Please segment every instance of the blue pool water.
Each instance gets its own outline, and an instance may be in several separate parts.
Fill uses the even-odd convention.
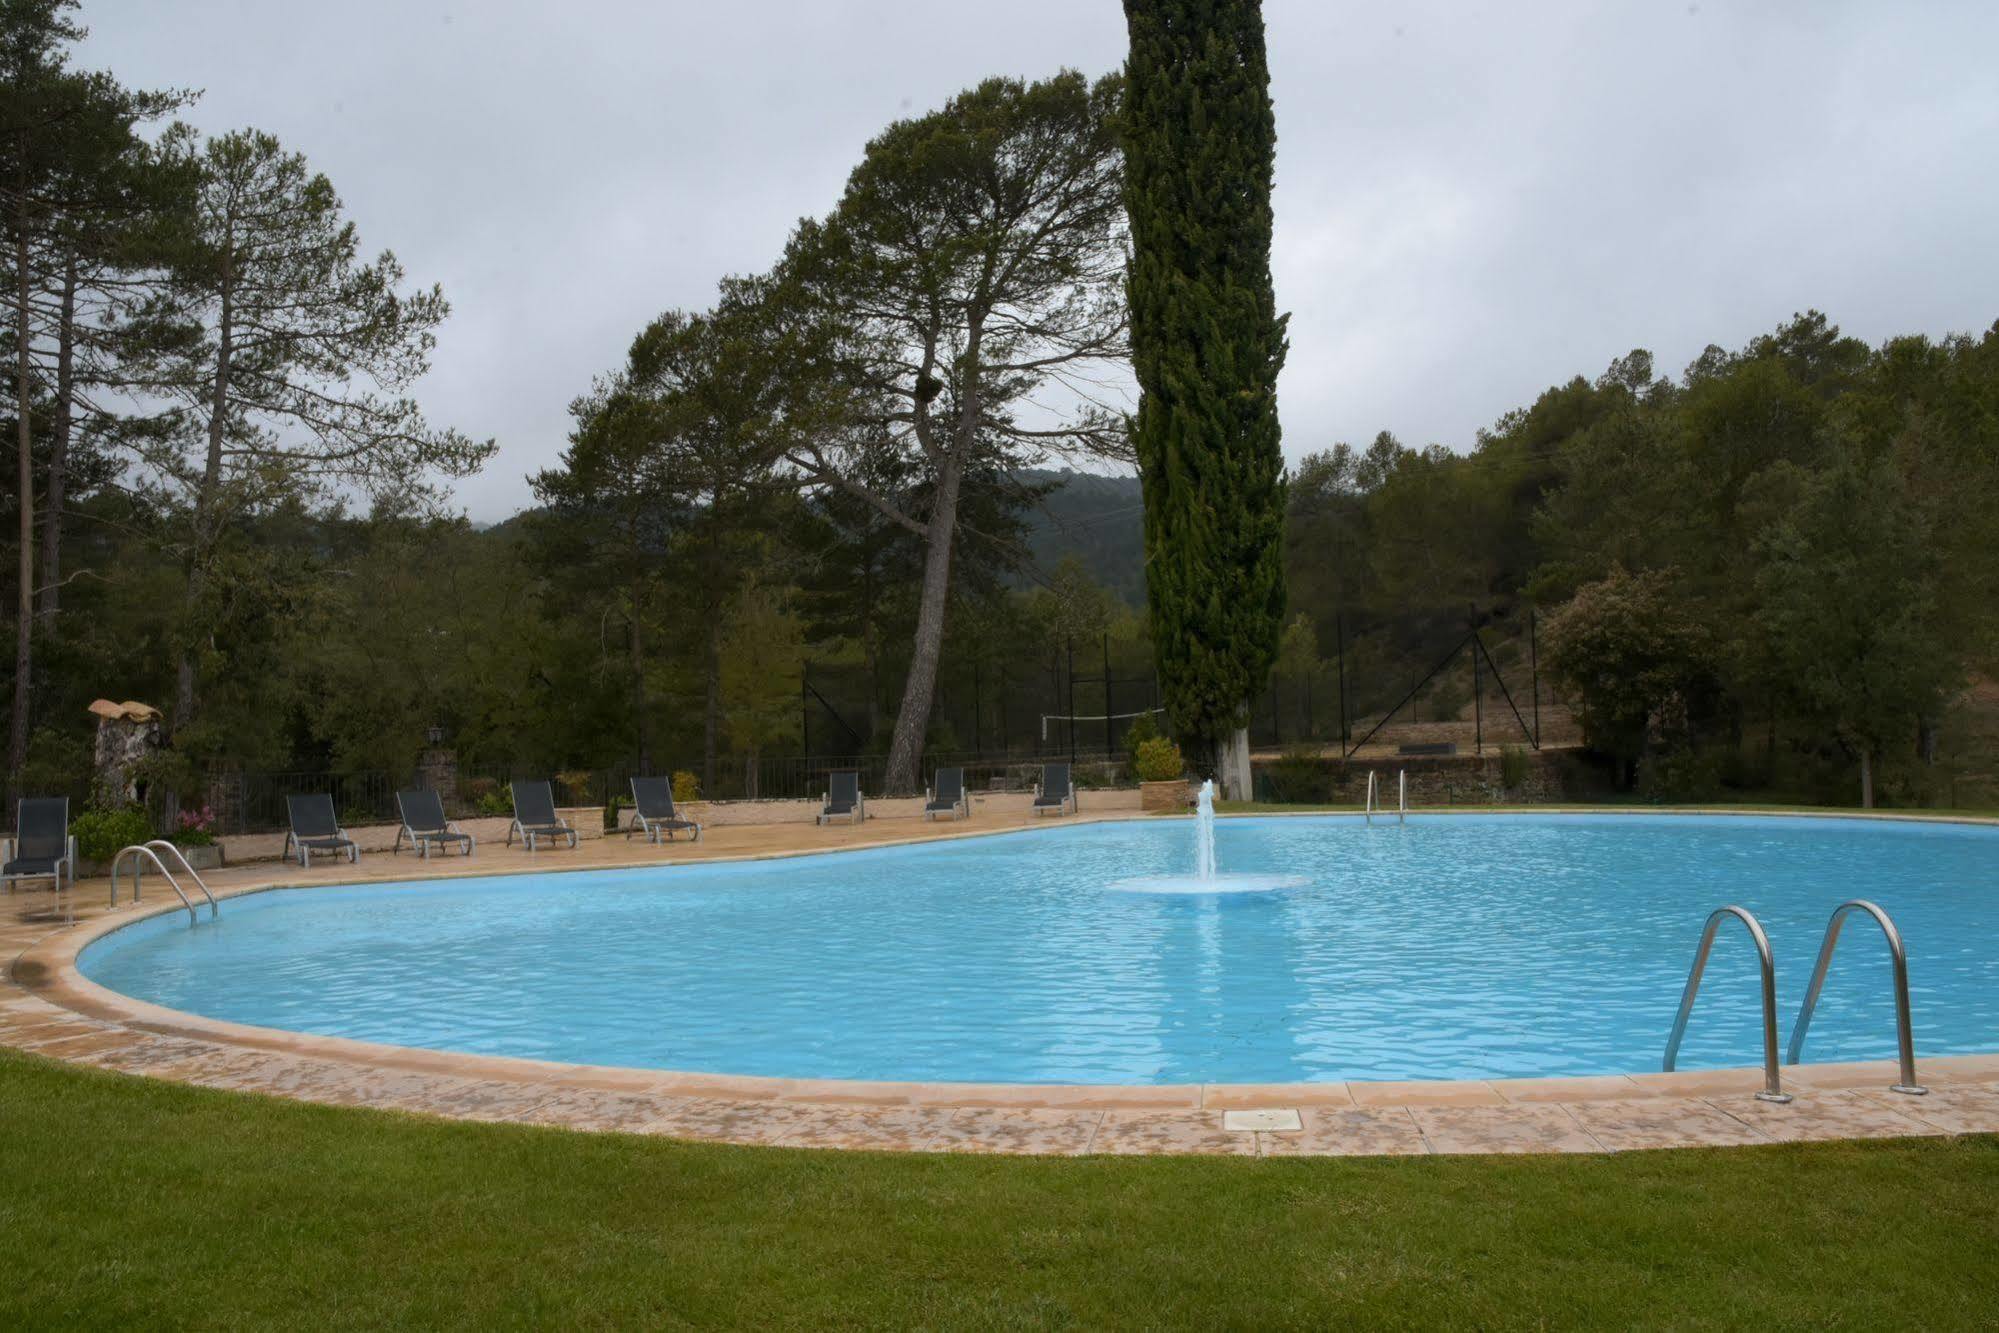
[[[1829,913],[1846,896],[1869,896],[1891,912],[1908,942],[1918,1056],[1999,1049],[1999,829],[1746,817],[1454,815],[1367,826],[1352,818],[1228,819],[1215,832],[1223,871],[1302,875],[1301,887],[1229,897],[1104,891],[1113,880],[1186,871],[1194,832],[1185,820],[1078,825],[929,845],[771,861],[267,893],[225,903],[216,923],[168,914],[104,938],[84,953],[81,970],[104,986],[167,1006],[240,1022],[425,1047],[566,1061],[781,1076],[1027,1082],[1245,1082],[1557,1075],[1656,1070],[1704,916],[1719,904],[1740,902],[1762,918],[1775,949],[1786,1038]],[[1895,1044],[1886,950],[1871,921],[1850,919],[1804,1054],[1809,1061],[1891,1057]],[[1736,923],[1721,934],[1680,1058],[1683,1069],[1760,1059],[1754,952]]]

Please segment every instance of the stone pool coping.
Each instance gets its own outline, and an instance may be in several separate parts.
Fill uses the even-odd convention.
[[[97,937],[180,906],[158,902],[79,910],[75,925],[21,915],[0,930],[0,944],[19,951],[0,994],[0,1043],[85,1065],[224,1088],[462,1118],[633,1131],[732,1143],[908,1150],[1032,1153],[1414,1154],[1436,1152],[1592,1151],[1999,1131],[1999,1053],[1920,1060],[1927,1098],[1892,1094],[1893,1061],[1786,1066],[1787,1106],[1755,1101],[1761,1068],[1537,1079],[1286,1084],[1056,1085],[847,1081],[726,1075],[572,1064],[426,1050],[244,1025],[155,1006],[97,985],[76,970],[78,954]],[[310,872],[257,867],[218,887],[217,898],[360,883],[611,869],[659,864],[765,859],[1019,832],[1038,825],[1006,818],[954,826],[809,831],[793,828],[754,843],[741,834],[717,847],[686,843],[599,856],[483,849],[476,861],[415,861]],[[1988,818],[1685,808],[1655,811],[1568,807],[1539,813],[1639,813],[1896,819],[1992,825]],[[1062,826],[1130,817],[1120,811],[1058,821]],[[1422,810],[1421,817],[1493,812]],[[1280,811],[1224,818],[1294,818]],[[1240,1112],[1282,1111],[1274,1120]]]

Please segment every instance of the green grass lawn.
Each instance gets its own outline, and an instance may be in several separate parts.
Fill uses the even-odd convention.
[[[1584,1157],[1379,1160],[1011,1159],[729,1148],[332,1109],[131,1079],[0,1053],[0,1325],[621,1326],[644,1324],[1024,1326],[1578,1325],[1991,1326],[1999,1301],[1999,1141],[1989,1138]]]

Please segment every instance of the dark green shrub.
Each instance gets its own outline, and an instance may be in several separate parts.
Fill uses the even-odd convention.
[[[1156,735],[1142,741],[1135,749],[1133,766],[1139,779],[1147,782],[1170,781],[1181,777],[1185,770],[1184,758],[1176,743]]]
[[[78,856],[93,861],[109,861],[122,847],[146,842],[154,836],[153,827],[145,811],[135,806],[111,810],[96,809],[84,811],[71,822],[70,832],[77,839]]]
[[[1269,799],[1278,803],[1297,804],[1315,804],[1328,802],[1331,791],[1331,771],[1314,746],[1293,745],[1265,769]]]
[[[1129,724],[1123,738],[1127,754],[1127,766],[1136,774],[1140,765],[1140,753],[1146,743],[1158,738],[1162,735],[1153,714],[1142,713]],[[1140,780],[1157,780],[1144,778],[1141,773]]]

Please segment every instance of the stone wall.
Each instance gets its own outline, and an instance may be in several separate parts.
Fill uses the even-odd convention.
[[[1516,783],[1508,784],[1503,753],[1491,750],[1484,755],[1392,756],[1343,762],[1336,759],[1317,762],[1309,771],[1296,761],[1273,760],[1256,764],[1258,800],[1364,806],[1368,771],[1377,773],[1379,807],[1396,808],[1398,773],[1407,773],[1409,806],[1524,805],[1590,801],[1606,794],[1605,774],[1576,750],[1518,750]]]

